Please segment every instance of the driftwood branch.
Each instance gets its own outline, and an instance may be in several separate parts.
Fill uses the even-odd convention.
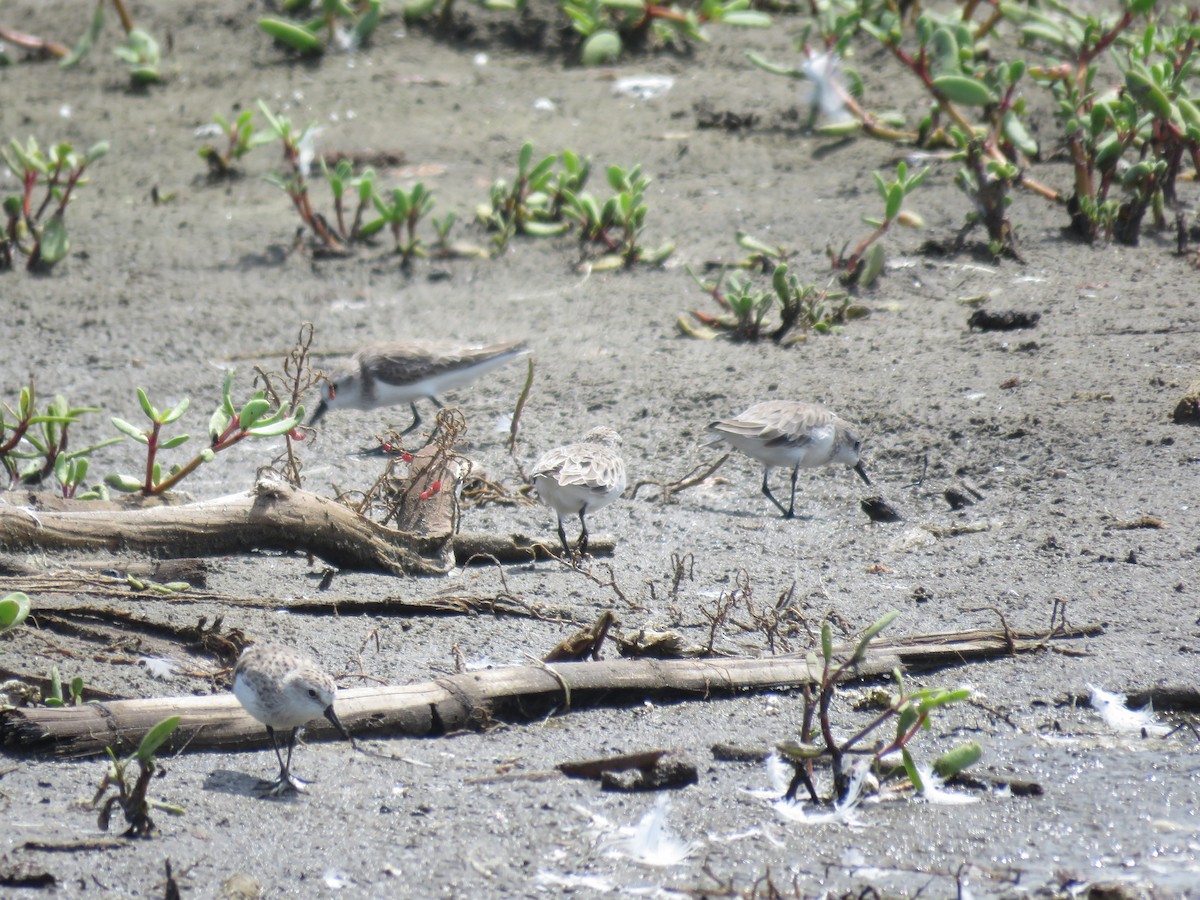
[[[273,477],[264,477],[251,491],[180,506],[157,504],[132,509],[81,502],[67,509],[35,508],[0,504],[0,547],[48,552],[87,550],[132,551],[167,557],[209,556],[243,553],[255,548],[308,552],[339,568],[411,575],[441,575],[475,555],[490,555],[502,561],[525,561],[549,556],[542,542],[520,535],[454,534],[455,514],[442,511],[419,520],[426,529],[435,521],[442,525],[435,530],[407,531],[385,527],[337,502],[293,487]],[[453,505],[453,491],[448,487],[431,495],[427,502],[431,508]],[[595,538],[590,546],[595,554],[612,554],[613,539]]]
[[[57,613],[84,612],[91,616],[108,619],[117,625],[139,619],[127,610],[98,606],[92,598],[100,596],[174,606],[202,603],[218,603],[225,610],[240,608],[279,610],[305,614],[414,616],[421,615],[506,615],[556,621],[575,622],[569,610],[545,604],[531,604],[505,593],[479,595],[444,593],[422,598],[394,594],[369,598],[350,597],[321,592],[310,597],[242,596],[195,589],[174,593],[135,592],[126,580],[101,576],[87,577],[56,574],[39,577],[0,577],[0,596],[14,590],[32,594],[64,594],[57,598],[40,597],[33,613],[34,617]]]
[[[349,688],[338,692],[338,714],[346,726],[361,737],[432,736],[484,726],[502,716],[521,718],[544,715],[547,710],[601,702],[612,703],[653,696],[698,699],[743,691],[789,689],[817,683],[821,667],[795,655],[756,659],[690,660],[624,660],[515,667],[462,674],[416,685]],[[171,749],[243,748],[267,745],[265,729],[244,712],[232,694],[116,701],[56,709],[37,707],[6,710],[0,713],[0,742],[10,747],[53,751],[66,757],[96,754],[111,745],[118,754],[135,748],[148,729],[168,715],[182,716]],[[923,666],[948,665],[1045,647],[1047,635],[1006,635],[977,631],[924,636],[871,649],[853,677],[881,677],[911,661]],[[309,734],[317,740],[337,737],[333,729],[314,722]],[[1054,640],[1098,633],[1097,627],[1059,631]]]
[[[79,549],[141,552],[169,556],[203,556],[241,553],[253,549],[305,550],[342,568],[387,572],[391,574],[443,574],[447,569],[434,563],[451,534],[416,535],[385,528],[334,501],[296,488],[276,478],[266,477],[251,491],[176,507],[157,507],[124,511],[92,511],[85,508],[64,512],[0,506],[0,546],[48,552]]]
[[[544,540],[513,532],[505,535],[482,532],[464,532],[454,536],[455,557],[459,565],[467,564],[474,557],[489,561],[493,558],[500,562],[527,562],[537,559],[557,558],[561,551],[558,539]],[[615,539],[608,535],[589,536],[588,551],[589,556],[612,556],[615,549]],[[548,534],[553,532],[548,528]]]

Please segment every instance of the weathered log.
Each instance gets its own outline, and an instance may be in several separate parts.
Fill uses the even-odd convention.
[[[543,560],[557,557],[562,551],[557,539],[547,540],[535,538],[515,532],[504,535],[481,532],[463,532],[454,537],[454,550],[457,563],[462,566],[471,561],[481,563],[492,557],[501,562],[528,562],[538,559]],[[610,535],[589,536],[588,552],[589,556],[611,556],[615,549],[615,540]],[[552,533],[548,526],[547,533]]]
[[[121,511],[80,509],[62,512],[0,506],[0,546],[48,552],[79,549],[141,552],[167,556],[205,556],[239,553],[255,549],[299,550],[309,552],[341,568],[386,572],[390,574],[443,574],[450,568],[440,559],[452,537],[450,533],[416,535],[383,527],[339,503],[296,488],[276,478],[264,476],[251,491],[177,507],[155,507]]]
[[[417,519],[424,529],[438,523],[438,530],[416,532],[388,528],[362,516],[342,504],[292,487],[274,479],[262,479],[253,491],[180,506],[155,505],[132,508],[82,502],[61,510],[0,504],[0,547],[48,552],[87,550],[134,551],[165,557],[206,556],[243,553],[255,548],[309,552],[340,568],[400,574],[438,575],[474,558],[477,563],[490,557],[502,562],[522,562],[551,558],[556,541],[549,544],[522,534],[451,533],[456,521],[451,490],[437,491],[426,515]],[[615,543],[611,536],[592,537],[588,552],[599,557],[613,554]],[[8,559],[0,570],[7,574],[26,574],[30,568]],[[165,571],[153,576],[155,581],[192,580],[187,574],[169,578]],[[132,573],[142,573],[145,567],[125,566]]]
[[[515,667],[462,674],[416,685],[359,687],[338,691],[338,716],[358,737],[431,736],[483,726],[502,716],[525,718],[544,715],[547,710],[601,702],[626,702],[648,696],[699,699],[742,691],[790,689],[819,681],[821,665],[798,656],[777,656],[755,659],[661,660],[624,660]],[[12,748],[52,751],[64,756],[86,756],[112,746],[115,752],[130,752],[153,725],[172,714],[182,717],[168,750],[267,746],[269,740],[263,727],[245,713],[231,694],[116,701],[56,709],[34,707],[0,711],[0,742]],[[889,641],[886,646],[872,646],[852,676],[859,678],[885,676],[912,656],[925,666],[948,665],[1045,647],[1048,641],[1097,633],[1095,626],[1061,631],[1052,636],[969,632],[965,640],[952,633]],[[315,739],[337,738],[337,732],[317,721],[309,733]],[[836,652],[853,652],[849,646]]]

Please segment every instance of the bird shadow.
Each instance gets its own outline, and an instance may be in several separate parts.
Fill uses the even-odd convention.
[[[710,513],[722,515],[738,519],[751,520],[758,519],[784,522],[789,521],[813,521],[817,518],[812,515],[797,513],[789,520],[769,508],[762,510],[751,510],[743,508],[723,507],[717,506],[707,503],[698,503],[694,508]]]
[[[203,790],[274,801],[293,802],[298,798],[299,794],[286,794],[278,796],[272,796],[265,793],[271,786],[271,782],[255,777],[247,773],[224,769],[210,771],[205,779]]]

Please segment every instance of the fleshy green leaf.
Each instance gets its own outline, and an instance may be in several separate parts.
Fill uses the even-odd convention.
[[[118,417],[112,417],[111,422],[113,426],[127,436],[143,444],[148,444],[148,439],[146,434],[135,426]]]
[[[264,398],[254,398],[244,405],[238,416],[239,427],[244,430],[248,430],[266,414],[270,408],[270,403]]]
[[[90,53],[103,27],[105,0],[98,0],[89,27],[73,47],[69,55],[60,60],[59,64],[62,69],[70,68],[76,65]]]
[[[22,592],[13,592],[0,599],[0,633],[3,633],[20,625],[27,617],[31,608],[31,602],[28,596]]]
[[[140,480],[127,475],[113,473],[105,476],[104,483],[116,490],[128,493],[137,492],[143,490],[143,485]]]
[[[620,56],[622,51],[622,40],[616,32],[606,29],[602,29],[595,32],[587,38],[582,48],[581,57],[583,64],[589,66],[601,65],[614,60]]]
[[[41,237],[41,248],[40,263],[45,266],[51,266],[65,258],[69,251],[70,244],[63,215],[61,210],[56,210],[44,226]]]
[[[932,84],[938,90],[951,102],[972,106],[984,106],[995,102],[995,98],[987,86],[981,82],[971,77],[959,75],[943,75],[933,79]]]
[[[190,440],[190,435],[186,434],[182,434],[171,438],[160,443],[158,448],[165,450],[177,447]]]
[[[878,620],[866,630],[856,646],[854,654],[854,660],[861,660],[865,653],[870,642],[899,616],[899,610],[892,610]]]
[[[177,715],[163,720],[158,723],[149,730],[142,740],[136,752],[138,759],[147,764],[154,755],[170,736],[180,723],[181,717]]]
[[[323,52],[324,48],[321,38],[303,26],[291,21],[269,17],[259,18],[258,25],[261,31],[280,43],[302,54],[313,55]]]
[[[163,415],[161,419],[162,424],[169,424],[179,419],[186,411],[190,403],[190,399],[185,397],[174,407]]]
[[[982,758],[983,749],[979,741],[969,741],[954,748],[938,757],[933,764],[933,770],[941,779],[948,779],[958,774],[962,771],[978,762]]]

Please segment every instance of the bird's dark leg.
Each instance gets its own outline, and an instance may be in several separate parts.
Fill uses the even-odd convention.
[[[768,482],[768,478],[770,467],[764,466],[762,486],[762,493],[784,514],[784,518],[789,518],[790,514],[774,496],[770,490]]]
[[[586,555],[588,544],[589,536],[586,524],[585,517],[586,509],[580,511],[579,517],[581,524],[581,534],[577,546],[577,550],[581,559]]]
[[[417,408],[415,401],[411,401],[410,405],[413,416],[413,421],[405,430],[400,433],[402,437],[407,435],[416,429],[422,421]]]
[[[283,772],[285,778],[290,782],[294,779],[290,771],[290,767],[296,736],[296,729],[293,728],[290,734],[287,747],[287,757]]]
[[[570,556],[571,550],[567,539],[563,522],[560,516],[558,520],[558,532],[565,556]]]
[[[288,766],[284,761],[280,749],[276,733],[271,726],[267,725],[266,729],[271,740],[280,766],[280,772],[279,783],[283,783],[287,780]],[[289,750],[289,763],[290,761],[290,748]]]
[[[799,464],[793,468],[791,479],[791,495],[788,509],[784,517],[789,519],[794,517],[794,507],[796,487],[799,468]]]
[[[273,782],[269,782],[263,796],[278,797],[304,790],[304,782],[290,774],[290,766],[295,737],[295,729],[292,729],[288,742],[286,760],[282,752],[276,731],[270,726],[265,726],[271,740],[280,766],[280,776]]]

